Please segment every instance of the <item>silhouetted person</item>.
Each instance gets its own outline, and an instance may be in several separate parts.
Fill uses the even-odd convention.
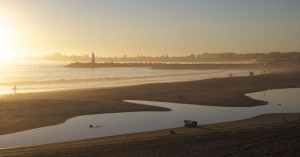
[[[16,93],[17,88],[15,84],[13,88],[12,88],[14,92],[15,95]]]
[[[254,76],[254,72],[251,71],[250,74],[250,76]]]

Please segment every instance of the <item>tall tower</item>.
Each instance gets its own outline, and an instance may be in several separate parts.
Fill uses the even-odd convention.
[[[95,61],[95,55],[93,51],[92,56],[92,58],[91,63],[93,64],[97,63]]]

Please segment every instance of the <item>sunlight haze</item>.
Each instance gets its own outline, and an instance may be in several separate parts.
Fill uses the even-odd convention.
[[[30,157],[34,156],[53,157],[75,156],[90,157],[98,156],[125,157],[139,156],[148,157],[158,156],[169,157],[203,156],[212,157],[237,156],[269,156],[300,157],[300,0],[0,0],[0,157]]]
[[[45,0],[41,1],[31,0],[0,0],[0,43],[0,57],[10,59],[15,56],[34,55],[42,55],[57,52],[68,54],[80,54],[94,51],[101,56],[143,55],[156,56],[164,54],[175,55],[186,55],[194,53],[213,53],[226,52],[249,53],[280,51],[284,52],[293,51],[300,51],[300,1],[296,0],[226,0],[222,1],[202,0],[191,0],[187,1],[173,0],[124,0],[120,1],[102,0]]]

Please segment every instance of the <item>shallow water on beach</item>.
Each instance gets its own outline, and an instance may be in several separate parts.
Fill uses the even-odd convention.
[[[159,106],[171,109],[171,111],[139,112],[116,113],[104,114],[90,115],[75,117],[68,120],[62,124],[34,129],[0,136],[0,148],[16,147],[20,146],[35,145],[68,141],[116,135],[165,129],[183,126],[183,121],[187,119],[196,120],[200,125],[234,121],[253,117],[264,114],[277,113],[295,113],[300,112],[300,88],[292,88],[288,89],[284,89],[270,90],[247,94],[245,95],[255,99],[257,99],[269,102],[268,105],[253,107],[221,107],[197,105],[173,103],[132,100],[128,100],[127,102],[149,105]],[[93,124],[93,128],[89,127]]]
[[[150,83],[173,82],[197,80],[212,78],[220,78],[227,77],[231,73],[235,76],[242,76],[249,75],[249,70],[178,70],[180,69],[172,70],[157,70],[149,68],[114,68],[76,69],[64,67],[64,64],[57,62],[46,62],[44,63],[21,63],[16,65],[12,64],[4,65],[0,65],[0,94],[13,94],[12,86],[17,85],[17,93],[37,92],[46,91],[51,91],[71,89],[90,88],[112,87],[119,86],[124,86],[142,84]]]

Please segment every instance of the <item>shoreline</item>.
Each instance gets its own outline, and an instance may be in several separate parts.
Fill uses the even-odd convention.
[[[224,156],[224,154],[233,154],[237,156],[246,155],[261,155],[266,152],[266,146],[271,145],[268,154],[276,155],[277,151],[271,150],[275,147],[282,147],[282,141],[289,143],[289,147],[282,150],[286,155],[292,148],[293,152],[296,156],[300,153],[298,149],[299,145],[300,137],[299,131],[300,127],[300,113],[289,113],[287,114],[270,114],[262,115],[248,119],[236,121],[215,124],[201,125],[196,128],[187,128],[181,127],[155,131],[128,134],[73,141],[41,145],[11,148],[0,149],[0,155],[7,156],[47,156],[51,157],[62,156],[71,156],[75,155],[80,156],[135,156],[139,155],[148,156],[158,155],[161,156],[185,156],[187,152],[191,156]],[[266,138],[274,142],[266,142]],[[248,143],[255,143],[254,147]],[[176,132],[171,135],[170,131]],[[228,143],[222,143],[226,141]]]
[[[109,81],[121,81],[136,80],[137,82],[132,83],[134,82],[129,83],[123,82],[125,84],[108,85],[92,87],[90,86],[86,87],[86,86],[71,87],[65,88],[60,87],[51,89],[31,90],[26,90],[22,91],[18,90],[17,94],[32,94],[36,93],[55,92],[62,91],[66,92],[71,91],[85,90],[102,89],[115,88],[122,87],[126,87],[142,85],[150,84],[171,83],[185,82],[196,81],[205,80],[215,78],[228,78],[227,74],[232,74],[236,77],[240,77],[247,76],[249,75],[249,71],[243,70],[232,70],[228,69],[230,70],[218,71],[212,71],[205,73],[201,74],[199,73],[187,74],[193,78],[191,79],[182,80],[177,78],[174,80],[155,80],[156,78],[165,77],[165,76],[161,76],[153,77],[155,79],[151,81],[138,82],[140,81],[138,80],[149,79],[152,77],[143,76],[141,77],[121,78],[116,77],[108,78],[111,80],[107,80],[104,82]],[[105,79],[107,78],[96,78],[94,79],[75,79],[74,83],[79,83],[90,82],[99,80],[100,81]],[[8,92],[4,92],[0,94],[0,96],[11,95],[15,95],[14,91],[10,91]],[[54,81],[39,81],[38,83],[41,85],[56,82]],[[58,83],[61,84],[65,82],[66,84],[69,81],[72,83],[72,80],[63,80],[59,80]],[[34,81],[33,80],[32,84],[23,84],[19,82],[15,84],[19,87],[21,85],[34,85]],[[172,75],[178,77],[186,76],[183,74]],[[253,72],[257,75],[261,75],[258,73],[261,71],[255,71]],[[210,74],[217,74],[213,77],[207,76]],[[195,76],[198,76],[203,78],[194,78]],[[172,78],[171,77],[173,76],[166,76]]]
[[[2,113],[0,119],[1,124],[0,129],[0,134],[5,134],[46,126],[62,123],[66,120],[73,117],[90,114],[142,111],[162,111],[167,109],[158,107],[143,105],[138,105],[124,102],[121,100],[141,100],[184,103],[217,106],[255,106],[267,104],[265,102],[249,98],[244,94],[272,89],[291,88],[300,87],[300,71],[290,71],[288,72],[278,72],[250,77],[219,78],[196,81],[192,81],[172,83],[160,83],[100,89],[86,89],[50,92],[30,93],[0,96],[0,109]],[[132,151],[142,146],[141,150],[149,149],[154,141],[162,148],[169,150],[167,153],[172,153],[173,147],[164,145],[165,141],[173,143],[176,139],[183,142],[193,142],[186,139],[181,139],[183,136],[189,139],[195,136],[202,138],[206,131],[212,136],[229,132],[239,132],[242,134],[251,134],[260,130],[268,130],[270,128],[276,132],[282,126],[291,127],[300,126],[300,113],[292,113],[290,114],[282,114],[262,115],[254,118],[238,121],[206,125],[200,127],[200,129],[178,128],[157,131],[115,136],[45,145],[34,146],[18,148],[0,149],[0,155],[9,156],[19,155],[30,156],[38,156],[45,153],[48,156],[59,156],[58,152],[67,155],[73,155],[79,152],[84,156],[91,154],[97,154],[105,152],[109,152],[109,156],[114,156],[116,150],[123,152],[128,152],[124,156],[130,156],[130,151],[120,146],[125,143],[130,145],[130,150]],[[170,135],[169,130],[174,130],[181,136]],[[208,132],[217,129],[221,129],[227,128],[227,131],[213,132]],[[90,148],[78,151],[77,148],[82,148],[83,144]],[[145,155],[151,156],[154,154],[148,151]],[[111,145],[113,148],[108,148],[104,145]],[[288,133],[280,136],[287,136]],[[144,145],[151,144],[148,147]],[[287,128],[285,131],[290,132]],[[300,140],[297,136],[296,140]]]
[[[144,77],[134,77],[130,78],[114,77],[110,77],[86,79],[61,79],[34,81],[27,81],[5,82],[2,83],[3,87],[1,95],[11,94],[15,91],[10,90],[12,86],[17,85],[17,93],[30,93],[56,91],[73,90],[82,89],[86,89],[93,88],[91,89],[102,88],[108,88],[122,85],[123,86],[141,85],[145,84],[154,83],[177,82],[183,82],[182,77],[183,75],[174,75],[174,81],[171,76],[169,79],[164,79],[163,80],[164,76],[150,78]],[[257,64],[258,63],[254,64],[195,64],[181,65],[173,64],[154,67],[151,69],[156,70],[195,70],[203,71],[201,70],[218,70],[220,74],[215,77],[223,77],[225,78],[233,74],[234,77],[241,76],[238,71],[244,71],[242,75],[248,76],[250,71],[256,73],[253,75],[259,75],[266,72],[271,73],[292,70],[297,69],[298,64],[295,63],[291,64],[285,63],[261,64],[263,63]],[[186,80],[200,80],[205,79],[210,76],[203,75],[200,73],[194,73]],[[93,86],[92,84],[86,82],[93,82],[98,86]],[[54,88],[51,86],[48,87],[47,84],[54,84]],[[221,75],[222,71],[228,71],[225,73]],[[146,79],[145,81],[141,81],[140,79]],[[116,84],[112,83],[114,82],[119,82]],[[134,81],[130,81],[131,78]],[[158,78],[162,77],[162,79]],[[67,85],[65,86],[65,82]]]
[[[59,124],[70,118],[83,115],[99,114],[104,113],[132,112],[137,111],[162,111],[169,110],[161,107],[133,104],[124,102],[122,100],[142,100],[166,102],[171,102],[204,105],[211,106],[246,107],[262,105],[266,105],[266,102],[249,98],[244,94],[271,89],[275,89],[296,87],[300,87],[300,71],[294,72],[274,73],[249,77],[217,78],[197,81],[193,81],[170,83],[159,83],[138,85],[122,87],[118,87],[95,89],[85,89],[47,92],[33,93],[25,93],[21,94],[0,96],[0,109],[2,112],[0,131],[0,135],[12,133],[40,127]]]

